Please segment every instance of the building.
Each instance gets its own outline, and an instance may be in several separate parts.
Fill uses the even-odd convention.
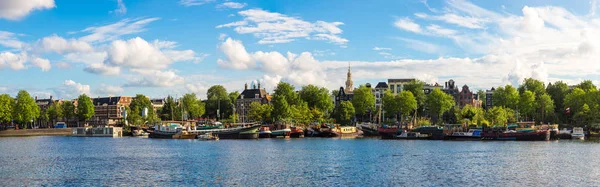
[[[49,99],[38,99],[37,95],[35,98],[35,101],[40,110],[40,114],[43,114],[50,106],[54,104],[54,101],[52,96],[51,95]],[[34,126],[37,126],[41,128],[53,127],[53,121],[50,119],[46,120],[46,119],[45,119],[40,118],[36,119]]]
[[[426,95],[431,93],[435,88],[437,88],[441,90],[443,89],[443,86],[442,86],[437,83],[433,84],[434,85],[430,84],[426,84],[423,86],[423,90]]]
[[[458,104],[461,108],[467,105],[473,105],[471,106],[481,107],[481,102],[479,99],[479,98],[478,94],[474,93],[471,91],[470,91],[468,86],[466,85],[465,84],[462,88],[462,89],[458,95]]]
[[[486,90],[486,104],[485,109],[489,109],[493,107],[493,94],[495,90],[494,86],[493,88],[492,86],[491,90]]]
[[[396,95],[401,92],[404,88],[404,85],[411,82],[417,80],[415,79],[388,79],[388,83],[389,88],[394,95]]]
[[[348,67],[347,78],[345,86],[346,86],[344,91],[347,93],[352,93],[354,88],[353,85],[352,77],[351,73],[350,64]]]
[[[451,79],[447,82],[445,82],[445,85],[442,91],[452,96],[457,103],[458,103],[459,90],[458,87],[455,86],[455,81]]]
[[[165,99],[161,99],[160,98],[156,99],[150,99],[151,103],[153,107],[153,110],[156,112],[163,107],[165,103]]]
[[[271,100],[271,96],[270,96],[263,87],[262,89],[259,81],[258,86],[254,85],[249,89],[246,83],[244,90],[238,97],[235,104],[235,109],[238,115],[238,122],[248,122],[247,110],[252,102],[258,102],[262,104],[270,104]],[[223,107],[228,107],[226,106],[220,106]]]
[[[348,68],[347,78],[345,87],[340,87],[340,88],[337,95],[335,95],[335,100],[334,98],[335,106],[337,106],[343,101],[351,101],[352,99],[354,87],[353,88],[353,83],[352,79],[350,65]]]
[[[99,126],[114,125],[125,124],[126,115],[125,108],[128,107],[132,100],[132,97],[124,96],[118,96],[114,97],[103,97],[93,98],[92,100],[93,106],[94,104],[95,113],[92,117],[88,122],[89,125],[94,126]]]
[[[389,88],[386,82],[380,82],[374,87],[376,88],[372,89],[376,99],[375,106],[377,109],[381,107],[382,105],[383,100],[382,99],[384,95],[384,94],[388,89]]]

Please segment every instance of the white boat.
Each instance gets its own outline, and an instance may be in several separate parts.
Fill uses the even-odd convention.
[[[205,134],[199,135],[196,137],[200,140],[219,140],[218,136],[216,136],[211,133],[207,133]]]
[[[426,134],[421,134],[418,132],[411,132],[403,131],[400,135],[396,136],[396,139],[427,139],[430,137]]]
[[[584,128],[579,127],[575,127],[574,129],[573,127],[573,132],[571,133],[572,139],[579,139],[583,140],[585,139],[585,135],[583,129]]]

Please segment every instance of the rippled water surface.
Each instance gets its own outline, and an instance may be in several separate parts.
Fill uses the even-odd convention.
[[[119,185],[132,186],[301,186],[596,186],[600,185],[600,143],[592,141],[511,142],[461,142],[363,139],[320,139],[316,138],[294,139],[228,140],[212,141],[182,140],[163,140],[139,138],[91,138],[69,137],[20,137],[16,138],[0,138],[0,186],[80,186],[91,185],[110,186]]]

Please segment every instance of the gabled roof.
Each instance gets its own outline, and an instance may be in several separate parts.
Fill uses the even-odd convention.
[[[247,89],[243,91],[237,99],[241,99],[243,95],[244,100],[245,99],[255,98],[255,97],[258,93],[258,97],[260,98],[264,98],[271,99],[267,96],[269,96],[265,89]]]
[[[105,104],[110,105],[114,105],[118,103],[120,101],[121,97],[122,96],[118,96],[114,97],[106,97],[96,98],[92,98],[93,105],[96,106],[100,106]]]
[[[387,83],[385,82],[379,82],[376,86],[375,88],[383,88],[387,89],[389,87]]]

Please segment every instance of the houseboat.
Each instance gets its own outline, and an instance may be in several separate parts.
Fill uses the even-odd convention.
[[[170,139],[172,139],[174,135],[182,131],[184,127],[179,123],[175,122],[163,122],[160,124],[155,125],[153,130],[148,130],[149,136],[149,138]]]
[[[462,141],[477,140],[481,140],[482,138],[480,129],[469,129],[469,131],[467,132],[453,132],[452,134],[448,135],[445,136],[445,139],[448,140],[457,140]]]
[[[383,139],[395,139],[400,131],[401,131],[401,129],[395,126],[389,126],[383,125],[382,127],[378,127],[378,133],[381,137]]]
[[[573,128],[573,131],[571,135],[572,137],[572,139],[578,139],[583,140],[585,139],[585,135],[584,131],[582,127],[577,127]]]
[[[303,132],[302,128],[298,127],[293,127],[289,128],[291,129],[290,137],[293,138],[303,138],[304,136],[304,130]]]
[[[559,131],[558,138],[561,139],[572,139],[571,131],[566,128],[563,128],[563,129]]]
[[[215,135],[214,135],[211,133],[205,133],[207,134],[202,134],[197,136],[198,139],[201,140],[219,140],[219,137]]]
[[[336,125],[336,129],[341,137],[344,138],[355,138],[360,134],[360,130],[353,126],[342,126]]]
[[[259,130],[259,138],[270,138],[272,133],[272,132],[269,127],[270,126],[261,126]]]
[[[378,131],[377,126],[376,126],[372,124],[362,124],[360,125],[360,129],[363,133],[363,136],[379,136],[379,132]]]
[[[397,135],[395,139],[402,139],[411,140],[424,139],[428,139],[431,137],[427,134],[422,134],[418,132],[409,132],[405,130],[403,131],[402,131],[400,135]]]
[[[76,128],[72,128],[72,136],[83,137],[122,137],[123,133],[122,127],[98,127],[94,128],[88,127],[80,127]]]
[[[236,127],[231,128],[219,129],[209,130],[205,130],[206,132],[201,134],[204,134],[209,132],[217,136],[221,139],[258,139],[259,134],[258,130],[261,125],[260,124],[248,123],[241,123],[239,124],[231,124]]]

